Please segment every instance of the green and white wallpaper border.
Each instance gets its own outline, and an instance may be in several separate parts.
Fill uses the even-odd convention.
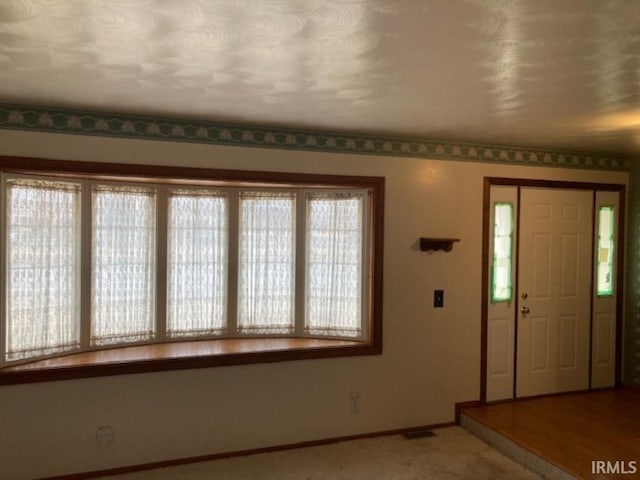
[[[233,125],[202,121],[195,121],[132,115],[126,115],[0,103],[0,128],[20,130],[187,142],[221,145],[230,145],[328,152],[444,159],[468,161],[613,170],[629,170],[629,158],[584,153],[559,152],[512,147],[445,142],[397,137],[385,137],[340,133],[313,132],[295,129]]]

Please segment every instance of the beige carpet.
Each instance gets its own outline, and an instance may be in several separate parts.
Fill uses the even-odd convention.
[[[411,440],[399,435],[336,443],[323,446],[305,448],[204,462],[168,468],[138,472],[103,478],[113,480],[255,480],[367,480],[372,479],[395,480],[448,479],[494,479],[498,480],[507,479],[521,480],[536,479],[540,477],[511,460],[459,427],[434,430],[435,436]]]

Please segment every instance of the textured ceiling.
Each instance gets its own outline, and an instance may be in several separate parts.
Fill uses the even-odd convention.
[[[640,153],[640,0],[437,0],[421,1],[343,0],[0,0],[0,102],[177,117],[258,125],[416,137],[443,140],[614,153]]]

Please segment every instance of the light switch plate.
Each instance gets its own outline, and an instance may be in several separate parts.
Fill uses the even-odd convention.
[[[444,304],[444,291],[442,290],[434,290],[434,297],[433,304],[434,308],[443,308]]]

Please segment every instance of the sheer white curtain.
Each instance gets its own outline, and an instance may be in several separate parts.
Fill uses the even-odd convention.
[[[155,259],[156,217],[155,190],[150,188],[110,185],[94,185],[92,189],[92,288],[91,345],[104,345],[142,341],[153,338],[155,326]]]
[[[307,246],[305,331],[313,335],[348,336],[361,336],[362,270],[363,211],[363,195],[359,193],[347,193],[327,192],[325,193],[312,193],[307,196]]]
[[[614,212],[614,208],[610,206],[600,206],[598,216],[598,237],[597,286],[596,290],[598,296],[609,295],[613,295],[613,274],[614,246],[614,227],[615,221]]]
[[[513,205],[505,203],[499,203],[494,206],[494,257],[492,289],[492,301],[496,302],[503,301],[509,301],[512,297],[512,283],[511,279],[512,265],[513,210]]]
[[[240,333],[286,334],[294,331],[295,199],[295,193],[281,192],[241,192],[240,199],[239,282],[238,295],[238,329]]]
[[[168,238],[167,332],[172,337],[216,334],[224,331],[226,327],[228,231],[228,200],[226,194],[209,190],[183,189],[171,190],[169,198]]]
[[[80,184],[68,182],[22,179],[7,179],[7,248],[6,267],[7,271],[6,326],[6,360],[14,360],[69,351],[80,347],[79,287],[79,240]]]

